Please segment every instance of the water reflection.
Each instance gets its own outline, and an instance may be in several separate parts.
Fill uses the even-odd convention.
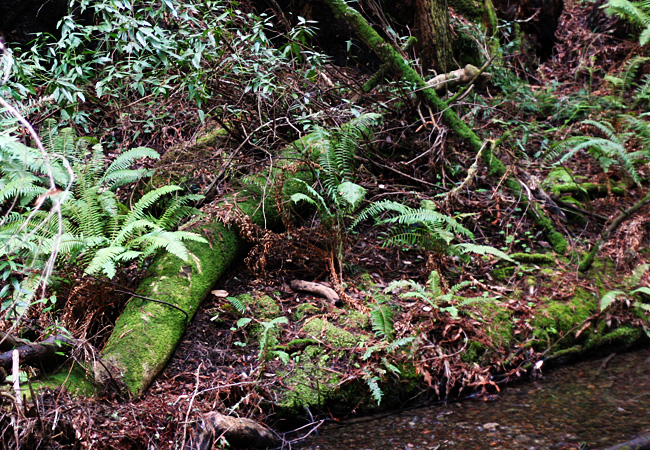
[[[505,389],[497,401],[470,400],[452,404],[408,411],[378,419],[359,419],[340,425],[328,425],[321,429],[320,435],[293,448],[308,450],[344,449],[349,450],[410,449],[434,450],[523,449],[595,449],[607,447],[630,439],[645,432],[650,432],[650,348],[632,353],[611,356],[603,360],[584,362],[555,370],[538,380]]]

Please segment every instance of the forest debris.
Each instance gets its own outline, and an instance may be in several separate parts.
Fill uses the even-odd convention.
[[[340,299],[339,295],[332,289],[320,283],[315,282],[311,282],[303,280],[292,280],[290,284],[291,288],[295,291],[306,291],[325,298],[333,303],[339,301]]]
[[[591,267],[596,255],[602,248],[619,226],[629,217],[648,204],[650,204],[650,193],[649,193],[631,207],[626,210],[621,212],[603,232],[600,237],[587,254],[583,258],[579,266],[579,272],[586,272]]]
[[[228,442],[230,448],[270,448],[279,446],[282,440],[270,429],[264,425],[247,418],[238,418],[224,415],[217,412],[210,412],[205,415],[202,420],[196,427],[194,436],[185,447],[185,450],[204,450],[211,449],[216,442],[223,438]]]
[[[52,335],[43,342],[35,344],[31,343],[23,344],[16,348],[0,354],[0,368],[9,369],[12,365],[13,352],[18,351],[21,364],[25,364],[33,366],[39,364],[51,362],[54,358],[56,353],[70,348],[74,345],[75,341],[65,336],[59,335]]]
[[[464,68],[458,69],[445,74],[441,74],[427,81],[427,84],[433,87],[437,91],[455,85],[468,83],[475,79],[475,82],[479,87],[484,86],[491,80],[492,74],[484,72],[480,73],[480,69],[468,63]]]

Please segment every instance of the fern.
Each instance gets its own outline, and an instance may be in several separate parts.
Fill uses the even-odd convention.
[[[632,135],[631,133],[617,133],[612,125],[607,122],[601,122],[590,120],[585,120],[582,123],[591,127],[602,133],[606,137],[581,136],[575,136],[568,139],[555,146],[552,152],[547,155],[547,159],[555,159],[559,157],[557,164],[562,164],[572,157],[581,150],[587,150],[599,163],[604,171],[608,172],[610,167],[617,162],[637,185],[641,186],[641,178],[635,167],[638,155],[627,153],[626,146],[628,141]]]
[[[508,254],[491,246],[483,245],[479,245],[471,243],[461,243],[454,245],[454,248],[458,250],[461,254],[468,253],[472,253],[480,256],[491,255],[510,262],[517,263]]]
[[[367,372],[365,377],[364,375],[364,379],[369,389],[374,400],[376,401],[377,405],[380,405],[381,401],[383,398],[384,394],[380,387],[378,383],[379,379],[377,376],[372,376]]]
[[[406,346],[412,343],[416,340],[416,338],[412,336],[408,336],[410,337],[401,338],[392,342],[391,344],[386,347],[386,352],[391,353],[398,349]]]
[[[371,312],[370,317],[372,325],[372,328],[376,335],[383,337],[388,341],[392,340],[394,333],[393,312],[389,305],[385,304],[379,304]]]
[[[633,24],[642,29],[639,39],[640,45],[645,46],[650,40],[650,2],[646,0],[635,2],[627,0],[608,0],[607,4],[603,5],[607,14],[613,14],[628,20]]]
[[[406,292],[402,292],[398,295],[403,298],[417,298],[427,301],[431,307],[450,314],[453,318],[457,318],[459,313],[459,308],[465,307],[472,304],[495,301],[496,298],[486,296],[466,298],[457,296],[457,293],[471,285],[470,281],[463,281],[451,287],[447,293],[443,292],[440,274],[436,271],[432,271],[427,281],[426,287],[412,280],[405,280],[395,281],[389,284],[385,291],[387,293],[402,291],[408,289]],[[450,306],[442,306],[448,304]]]
[[[57,182],[70,183],[70,176],[61,161],[57,162],[56,158],[63,156],[70,161],[75,176],[71,191],[65,194],[61,210],[64,220],[62,233],[48,210],[32,212],[25,208],[23,214],[10,214],[0,225],[0,236],[23,236],[13,248],[25,255],[41,251],[48,254],[58,250],[62,257],[87,265],[85,273],[90,274],[102,273],[111,278],[115,275],[119,266],[134,260],[146,258],[159,250],[163,250],[184,260],[190,257],[184,241],[208,242],[196,234],[170,230],[184,218],[197,212],[190,204],[202,197],[196,195],[176,196],[165,205],[166,200],[181,189],[177,186],[163,186],[144,195],[130,209],[120,203],[115,192],[117,188],[151,174],[147,169],[130,169],[136,160],[144,157],[159,158],[155,151],[142,147],[129,150],[118,156],[107,168],[102,147],[92,139],[76,138],[73,130],[68,128],[57,130],[55,122],[45,121],[42,140],[50,157],[48,166],[40,152],[7,139],[0,139],[0,156],[8,156],[0,159],[0,202],[15,198],[23,206],[37,195],[42,195],[46,185],[45,175],[52,172]],[[23,183],[14,183],[12,176],[21,172]],[[157,218],[151,213],[154,207],[163,211]],[[0,242],[7,248],[6,240]]]
[[[376,225],[391,225],[387,236],[384,242],[386,246],[404,245],[421,247],[427,250],[436,250],[446,252],[451,249],[451,243],[456,236],[473,238],[473,233],[459,223],[452,217],[443,214],[429,208],[413,208],[394,201],[386,200],[374,203],[360,213],[352,225],[352,229],[362,221],[372,217],[376,219]],[[384,213],[393,213],[387,217],[380,218]]]
[[[236,310],[242,315],[245,313],[246,309],[246,304],[242,301],[236,297],[227,297],[227,299]]]

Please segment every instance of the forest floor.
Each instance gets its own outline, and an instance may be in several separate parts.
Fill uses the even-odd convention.
[[[317,421],[308,409],[295,421],[276,414],[275,391],[283,385],[280,359],[262,360],[259,346],[236,344],[247,339],[247,331],[236,326],[238,318],[226,298],[251,293],[273,297],[280,309],[276,316],[292,316],[308,303],[318,317],[346,328],[350,325],[338,304],[290,289],[291,280],[327,281],[332,274],[322,240],[328,238],[327,230],[317,225],[279,234],[276,239],[297,241],[293,253],[278,254],[271,248],[257,248],[252,259],[238,264],[213,288],[220,292],[205,299],[169,364],[140,399],[122,399],[110,394],[86,399],[55,390],[43,395],[33,407],[33,429],[25,432],[24,448],[112,448],[117,449],[178,448],[189,439],[200,415],[214,410],[257,419],[285,431],[299,422]],[[558,42],[551,58],[532,72],[524,56],[512,55],[507,67],[528,80],[509,92],[489,87],[483,93],[487,105],[468,106],[466,119],[480,136],[498,138],[506,127],[510,129],[508,150],[535,179],[543,180],[551,169],[541,155],[551,150],[550,144],[585,128],[575,117],[590,119],[605,98],[617,95],[604,76],[619,73],[621,67],[641,50],[635,43],[618,36],[616,21],[594,13],[594,9],[575,2],[568,2],[557,33]],[[511,311],[513,332],[523,342],[535,339],[529,322],[535,317],[537,299],[568,299],[580,288],[594,292],[594,281],[577,274],[577,257],[558,261],[544,274],[552,283],[532,282],[539,274],[510,275],[500,279],[493,273],[502,266],[494,259],[472,258],[470,262],[411,249],[382,247],[380,231],[366,223],[346,241],[342,279],[352,299],[360,301],[369,295],[363,288],[369,284],[379,293],[394,280],[414,280],[423,285],[432,269],[443,273],[448,287],[468,280],[477,292],[500,297]],[[453,317],[441,310],[414,308],[412,299],[392,295],[396,339],[413,333],[414,325],[432,330],[427,338],[444,344],[448,357],[436,360],[436,354],[424,354],[416,366],[427,383],[393,403],[392,407],[479,393],[488,396],[498,395],[498,385],[527,375],[526,366],[544,357],[533,346],[497,349],[483,366],[463,361],[468,335],[478,342],[487,340],[484,324],[470,316]],[[431,136],[445,134],[434,121],[412,123],[398,111],[387,117],[385,129],[400,128],[402,135],[398,144],[384,131],[374,138],[383,146],[382,152],[359,154],[361,165],[384,168],[380,172],[360,169],[357,182],[368,189],[368,199],[408,197],[416,192],[435,201],[454,186],[453,164],[445,165],[448,172],[438,170],[442,158],[468,168],[475,159],[450,132],[441,145],[431,146]],[[550,246],[526,216],[520,213],[520,200],[498,190],[481,165],[472,184],[453,201],[442,205],[442,213],[469,213],[477,241],[510,252],[542,251]],[[607,243],[598,257],[611,261],[611,272],[622,279],[648,259],[650,212],[644,209],[622,227]],[[582,225],[568,225],[553,215],[554,225],[569,238],[572,250],[587,250],[610,219],[639,200],[643,188],[632,186],[621,195],[606,194],[591,201]],[[368,347],[338,354],[338,360],[328,367],[344,380],[365,380],[374,357],[361,359]],[[604,183],[617,177],[615,171],[605,173],[595,159],[585,154],[576,156],[567,163],[576,178]],[[639,320],[624,307],[585,322],[585,327],[598,321],[632,323]],[[336,420],[364,409],[350,404],[346,412],[337,405],[330,411],[312,411],[320,417]],[[301,324],[284,328],[281,343],[305,337]],[[603,271],[598,288],[606,290],[615,288],[619,282]],[[367,331],[368,346],[381,341],[372,331]],[[285,437],[288,441],[310,431],[306,428]],[[379,93],[364,100],[368,104],[382,99]],[[445,373],[444,382],[432,381],[438,373]],[[199,192],[208,181],[196,180]],[[347,364],[355,351],[357,364]],[[638,170],[647,177],[648,164]]]

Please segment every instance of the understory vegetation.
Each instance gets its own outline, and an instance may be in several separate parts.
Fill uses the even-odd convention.
[[[483,144],[478,146],[413,86],[324,4],[294,12],[283,2],[73,0],[53,33],[40,33],[23,43],[0,42],[0,350],[54,336],[72,339],[75,347],[59,346],[57,360],[0,369],[7,391],[1,398],[0,434],[6,445],[32,448],[185,448],[197,434],[199,420],[211,411],[263,420],[286,430],[297,420],[402,406],[415,399],[420,402],[498,393],[501,385],[547,365],[609,345],[630,347],[650,337],[650,76],[650,11],[646,1],[566,1],[551,58],[540,60],[519,21],[500,19],[496,28],[452,9],[454,69],[470,62],[489,77],[439,89],[435,95]],[[110,336],[127,302],[136,300],[179,312],[187,328],[174,356],[140,399],[130,398],[121,381],[97,382],[105,346],[159,319],[138,306],[138,322],[119,336]],[[220,262],[201,260],[196,249],[228,244],[224,230],[237,230],[239,263],[219,279],[194,316],[181,306],[142,293],[162,255],[181,260],[178,279],[208,272]],[[431,78],[409,43],[408,26],[382,12],[380,3],[361,1],[370,22],[422,79]],[[72,374],[93,379],[96,398],[73,395],[75,386],[59,387]],[[30,392],[25,400],[14,389],[20,382]],[[284,435],[285,444],[302,433]]]

